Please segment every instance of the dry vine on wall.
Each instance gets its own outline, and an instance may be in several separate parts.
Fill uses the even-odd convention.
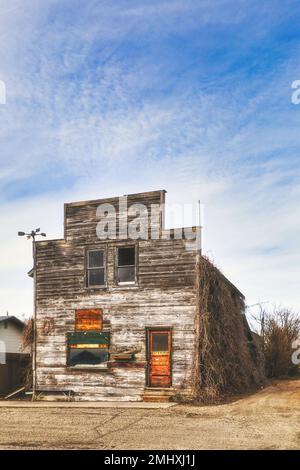
[[[26,388],[32,388],[32,358],[34,342],[34,321],[32,317],[26,321],[22,336],[22,350],[29,353],[30,357],[23,369],[23,382]]]
[[[257,344],[253,339],[244,314],[245,308],[244,299],[234,287],[224,277],[218,269],[205,257],[200,257],[199,264],[198,290],[199,302],[199,341],[198,345],[199,349],[199,372],[196,387],[197,399],[203,402],[210,402],[215,401],[226,395],[241,393],[261,386],[264,381],[263,361],[261,352]]]

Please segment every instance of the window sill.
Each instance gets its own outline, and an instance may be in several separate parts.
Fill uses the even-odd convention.
[[[109,369],[107,363],[106,363],[102,365],[83,365],[69,366],[68,369],[75,370],[79,370],[98,371],[109,371]]]
[[[128,289],[138,287],[138,284],[135,282],[125,282],[123,283],[118,283],[117,282],[116,287],[123,288],[130,288]]]
[[[108,288],[108,286],[106,285],[102,285],[96,286],[97,285],[93,286],[86,286],[84,287],[88,290],[104,290]]]

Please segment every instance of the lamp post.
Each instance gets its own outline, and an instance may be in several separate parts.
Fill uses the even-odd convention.
[[[33,264],[33,268],[34,290],[34,309],[33,332],[33,354],[32,358],[33,378],[33,398],[36,388],[36,285],[37,281],[36,268],[36,244],[35,246],[36,237],[40,236],[42,237],[46,237],[46,233],[40,231],[40,227],[28,233],[21,231],[18,232],[18,236],[22,237],[25,236],[28,240],[32,240]]]

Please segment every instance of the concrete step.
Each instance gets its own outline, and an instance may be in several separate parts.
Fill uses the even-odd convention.
[[[151,395],[143,395],[143,401],[146,402],[156,402],[160,403],[165,402],[169,402],[171,398],[172,397],[167,396]]]
[[[174,388],[170,387],[166,388],[146,387],[145,386],[144,393],[147,394],[154,394],[169,395],[173,395],[175,391]]]

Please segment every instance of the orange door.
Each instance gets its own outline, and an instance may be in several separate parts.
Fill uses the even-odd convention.
[[[149,385],[152,387],[171,387],[171,331],[167,330],[149,330]]]

